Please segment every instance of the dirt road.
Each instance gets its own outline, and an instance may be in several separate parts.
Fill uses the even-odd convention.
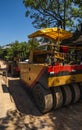
[[[66,107],[60,109],[55,111],[50,112],[44,115],[41,114],[38,110],[31,98],[32,98],[29,93],[29,91],[25,91],[25,89],[23,89],[23,85],[21,84],[20,79],[8,77],[8,88],[12,98],[12,102],[14,102],[16,107],[16,109],[14,110],[8,110],[7,113],[6,117],[0,119],[1,127],[0,125],[1,130],[3,129],[12,130],[78,130],[82,130],[82,102],[80,102],[76,104]]]
[[[17,78],[7,77],[7,81],[6,78],[4,76],[0,75],[0,83],[3,79],[5,82],[5,84],[8,89],[8,92],[10,96],[10,100],[11,100],[10,104],[9,104],[11,107],[11,102],[16,106],[15,107],[15,109],[8,109],[5,116],[4,117],[0,117],[0,130],[82,130],[82,101],[81,101],[77,103],[76,104],[61,108],[55,111],[52,111],[46,114],[42,115],[39,111],[35,105],[34,101],[33,101],[31,96],[30,95],[29,91],[25,89],[23,89],[24,85],[21,82],[19,78]],[[2,102],[7,104],[7,101],[2,100],[4,101]],[[2,84],[0,84],[0,87],[2,87]],[[8,105],[5,107],[9,107]],[[0,111],[1,113],[1,109],[0,107]],[[1,97],[0,99],[1,101]],[[0,106],[1,108],[1,104]],[[4,96],[4,93],[3,94]]]

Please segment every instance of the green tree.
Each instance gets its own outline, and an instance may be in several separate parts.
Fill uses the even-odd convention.
[[[0,58],[3,59],[4,50],[3,50],[1,46],[0,47]]]
[[[11,46],[13,53],[17,51],[20,51],[20,43],[16,40],[15,42],[11,44]]]
[[[27,42],[22,42],[21,41],[20,46],[21,54],[20,52],[21,57],[21,60],[27,59],[28,57],[28,46]]]
[[[33,21],[32,23],[34,27],[40,29],[38,28],[49,27],[60,26],[65,29],[65,27],[69,27],[73,29],[76,25],[77,24],[82,22],[82,0],[23,0],[23,2],[27,10],[26,12],[26,16],[29,16]]]
[[[16,55],[16,52],[18,57],[19,55],[20,59],[20,60],[24,60],[28,58],[29,58],[29,53],[31,49],[34,49],[38,47],[38,40],[36,38],[32,40],[30,39],[27,44],[27,42],[20,42],[16,40],[16,41],[11,43],[7,45],[8,46],[3,49],[4,48],[0,46],[0,58],[6,60],[12,60],[15,53]]]
[[[28,42],[28,52],[32,51],[30,50],[38,49],[38,46],[39,42],[35,37],[34,39],[30,39]]]

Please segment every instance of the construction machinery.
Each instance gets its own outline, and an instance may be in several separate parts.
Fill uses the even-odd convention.
[[[78,101],[82,98],[82,75],[81,52],[82,48],[80,47],[69,46],[61,45],[61,41],[64,39],[66,39],[72,37],[72,33],[71,33],[60,28],[47,28],[38,31],[28,36],[29,38],[42,37],[50,39],[51,40],[55,42],[53,43],[48,44],[44,45],[43,43],[43,49],[33,50],[31,50],[29,58],[29,62],[27,63],[20,62],[19,64],[20,72],[20,77],[21,79],[31,91],[32,93],[37,106],[42,113],[45,113],[49,111],[54,108],[55,109],[59,108],[60,107],[68,105],[72,103],[76,103]],[[78,54],[76,56],[76,50]]]
[[[12,61],[8,61],[7,63],[8,69],[8,73],[12,74],[10,75],[14,77],[16,76],[17,78],[20,74],[20,72],[19,68],[18,63],[20,60],[19,56],[17,55],[22,51],[15,51],[12,58]]]

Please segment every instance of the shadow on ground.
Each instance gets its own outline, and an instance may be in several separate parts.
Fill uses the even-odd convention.
[[[0,130],[30,130],[30,128],[28,124],[24,122],[25,118],[26,117],[20,114],[15,110],[14,111],[10,110],[7,112],[7,116],[5,118],[1,118],[0,121]],[[37,127],[33,126],[31,130],[38,130]]]
[[[10,79],[9,77],[8,83],[8,87],[11,95],[13,99],[12,101],[14,101],[16,106],[17,110],[11,111],[13,110],[9,110],[7,113],[7,116],[4,118],[0,119],[0,130],[11,130],[9,129],[16,130],[50,130],[82,130],[82,101],[81,101],[78,103],[65,107],[59,109],[54,111],[52,111],[48,113],[43,115],[40,113],[35,105],[28,89],[22,88],[24,87],[20,80],[21,79],[16,79],[14,78]],[[12,129],[13,128],[15,129]]]
[[[66,107],[60,109],[62,110],[58,110],[54,112],[51,112],[42,116],[37,116],[39,117],[31,115],[27,116],[24,114],[18,113],[18,111],[17,110],[11,111],[11,110],[7,112],[7,116],[4,118],[0,119],[0,130],[11,130],[9,129],[14,130],[82,130],[82,103],[77,103],[77,105],[73,105],[69,107],[66,108]]]
[[[61,108],[52,113],[49,114],[51,115],[49,115],[52,121],[56,126],[56,130],[61,130],[59,129],[64,130],[78,130],[76,129],[81,130],[82,130],[82,122],[81,124],[82,120],[82,117],[81,119],[82,115],[82,101],[79,102],[75,104],[70,105],[66,107]]]
[[[9,91],[11,95],[12,96],[16,106],[19,111],[24,114],[28,114],[37,115],[35,116],[41,115],[41,114],[35,105],[33,98],[30,91],[26,88],[25,89],[26,85],[25,87],[24,84],[19,80],[21,79],[13,78],[10,80],[9,78],[8,83],[8,85]]]

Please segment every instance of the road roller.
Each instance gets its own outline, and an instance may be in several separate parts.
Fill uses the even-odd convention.
[[[61,45],[61,41],[64,39],[72,37],[72,33],[67,31],[60,28],[47,28],[45,29],[39,30],[33,33],[28,36],[29,38],[42,37],[43,37],[50,40],[50,43],[43,43],[39,45],[38,49],[31,49],[29,56],[29,62],[27,63],[21,62],[19,63],[20,73],[20,78],[25,85],[26,86],[31,90],[33,97],[34,100],[39,110],[43,113],[45,113],[50,111],[53,109],[55,110],[60,107],[70,105],[70,104],[78,102],[82,97],[82,61],[81,63],[82,57],[81,59],[82,52],[82,48],[80,47],[69,46]]]

